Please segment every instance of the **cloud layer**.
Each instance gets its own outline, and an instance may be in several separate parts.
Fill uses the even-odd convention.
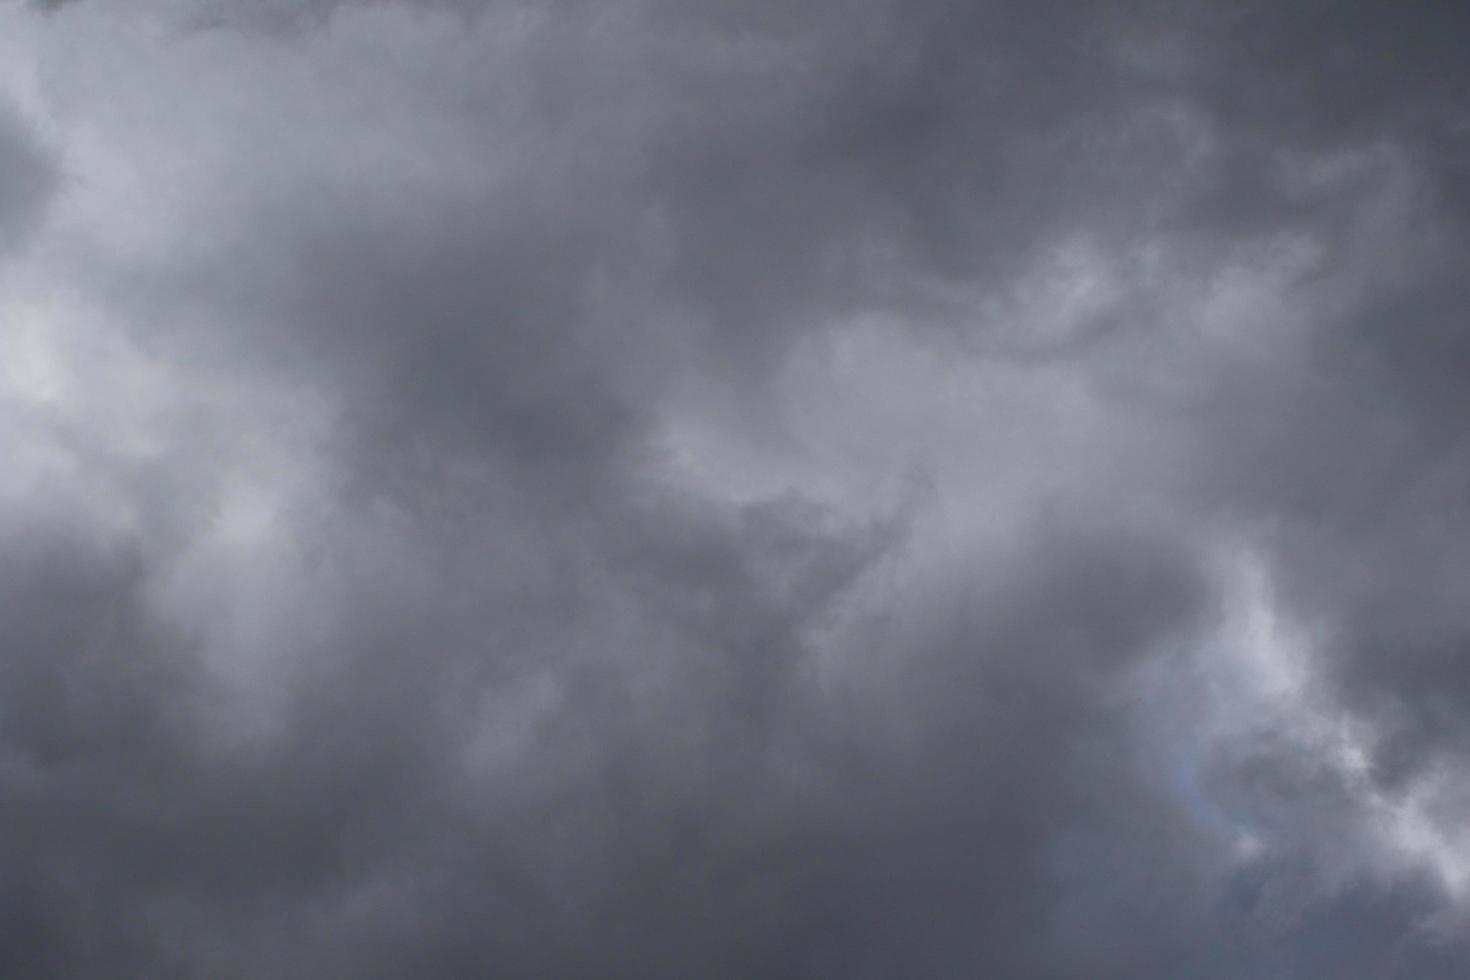
[[[1230,9],[1201,3],[561,2],[76,3],[0,5],[0,808],[0,974],[9,977],[1139,977],[1452,978],[1468,969],[1470,715],[1466,265],[1470,116],[1457,46],[1467,15],[1304,1]]]

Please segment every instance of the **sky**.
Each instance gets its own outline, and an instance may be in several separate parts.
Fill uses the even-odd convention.
[[[1470,76],[1470,7],[1333,1],[1033,0],[0,0],[0,975],[9,978],[1004,978],[1008,980],[1435,980],[1470,976]]]

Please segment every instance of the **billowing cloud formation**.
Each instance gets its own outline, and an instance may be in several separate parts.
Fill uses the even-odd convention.
[[[0,974],[8,976],[476,977],[1462,977],[1469,966],[1467,547],[1466,123],[1461,14],[1301,1],[1277,5],[821,2],[88,2],[0,7],[0,802]]]

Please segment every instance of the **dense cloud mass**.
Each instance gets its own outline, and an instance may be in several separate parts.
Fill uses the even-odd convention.
[[[1462,62],[1470,8],[1312,0],[1275,3],[687,0],[8,0],[0,15],[0,977],[1294,978],[1434,980],[1470,976],[1470,72]]]

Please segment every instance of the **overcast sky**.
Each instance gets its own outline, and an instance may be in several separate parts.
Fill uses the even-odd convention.
[[[1461,980],[1470,974],[1470,105],[1470,6],[1313,0],[1228,3],[1181,0],[0,0],[0,976],[7,978],[998,978],[1002,980]]]

